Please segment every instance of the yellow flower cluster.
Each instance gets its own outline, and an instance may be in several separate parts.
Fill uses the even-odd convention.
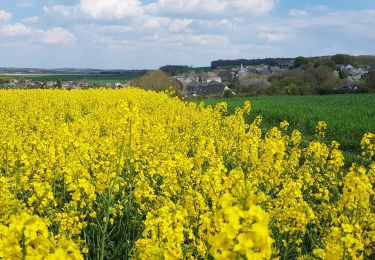
[[[367,157],[371,159],[375,157],[375,134],[371,133],[366,133],[363,137],[361,141],[361,145],[362,149],[363,150],[362,155]]]
[[[324,137],[326,133],[327,125],[328,124],[324,121],[319,121],[316,126],[316,127],[315,131],[317,136]]]
[[[280,129],[287,130],[289,126],[289,122],[288,122],[285,120],[281,122],[280,123],[279,125]]]
[[[40,217],[23,212],[18,215],[14,215],[9,218],[6,225],[0,225],[0,259],[21,259],[25,258],[30,259],[78,259],[83,259],[78,246],[73,241],[64,239],[57,240],[49,233],[47,225],[45,223]]]
[[[375,185],[374,134],[366,134],[361,143],[366,160],[347,169],[338,142],[323,143],[327,126],[326,122],[319,122],[317,128],[318,140],[304,141],[300,131],[291,129],[287,120],[265,132],[261,128],[262,116],[249,123],[245,119],[252,109],[249,101],[228,116],[228,105],[223,102],[214,107],[182,101],[169,94],[129,88],[121,90],[64,91],[60,90],[18,90],[0,91],[0,259],[110,259],[134,258],[139,259],[225,259],[318,258],[325,259],[374,257],[375,237],[374,189]]]

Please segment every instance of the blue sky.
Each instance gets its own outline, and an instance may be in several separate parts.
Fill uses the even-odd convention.
[[[222,59],[307,56],[328,55],[339,53],[360,54],[375,54],[375,0],[334,0],[328,1],[264,0],[99,0],[0,0],[0,67],[36,67],[47,68],[70,67],[93,68],[120,68],[124,69],[155,68],[168,64],[179,64],[195,66],[208,66],[211,60]]]

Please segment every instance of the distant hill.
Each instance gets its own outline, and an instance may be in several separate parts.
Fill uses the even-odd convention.
[[[101,69],[79,68],[57,68],[53,69],[35,68],[20,68],[6,67],[2,67],[4,68],[0,68],[0,74],[60,74],[58,75],[65,74],[135,74],[140,75],[144,74],[147,70],[132,70],[114,69],[104,70],[106,69]]]
[[[278,64],[282,64],[291,63],[295,58],[265,58],[263,59],[237,59],[233,60],[229,59],[225,60],[216,60],[211,62],[211,68],[226,67],[237,67],[241,65],[247,66],[266,65],[273,66]],[[314,60],[322,58],[329,58],[333,60],[337,64],[345,64],[345,65],[349,64],[362,66],[371,65],[375,64],[375,55],[360,55],[356,56],[345,54],[335,54],[337,55],[324,56],[308,57],[309,60]]]
[[[161,67],[158,69],[166,73],[171,76],[175,76],[186,72],[190,69],[190,67],[185,65],[166,65]]]

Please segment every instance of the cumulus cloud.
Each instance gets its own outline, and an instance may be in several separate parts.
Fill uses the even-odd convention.
[[[59,5],[55,5],[50,7],[44,6],[43,8],[44,12],[51,15],[55,15],[55,14],[59,15],[63,17],[68,17],[75,16],[78,10],[76,6]]]
[[[45,30],[33,28],[25,25],[21,23],[12,24],[0,25],[0,34],[10,37],[27,37],[29,42],[49,44],[70,44],[76,42],[77,40],[76,36],[72,33],[67,30],[60,27],[56,27],[49,29]]]
[[[17,24],[9,24],[1,26],[0,27],[0,33],[1,33],[6,36],[13,36],[11,37],[19,36],[30,35],[33,31],[33,29],[24,25],[25,24],[19,23],[15,23]]]
[[[11,19],[12,18],[12,14],[3,10],[0,10],[0,21],[7,21]]]
[[[81,0],[78,6],[74,7],[87,16],[96,19],[122,19],[139,15],[143,13],[140,1],[136,0],[104,0],[106,1],[100,0]]]
[[[178,32],[187,31],[187,30],[189,26],[193,21],[192,19],[185,19],[165,17],[157,16],[142,15],[137,17],[133,20],[133,26],[139,29],[160,30],[158,29],[164,30],[168,30],[174,32]]]
[[[193,21],[194,20],[188,19],[175,19],[171,21],[169,25],[169,30],[176,32],[184,31]]]
[[[24,23],[37,23],[39,21],[39,17],[37,16],[31,16],[33,17],[29,17],[22,20]]]
[[[40,40],[42,43],[49,44],[61,44],[65,45],[66,44],[70,44],[76,42],[77,40],[76,36],[67,30],[64,29],[60,27],[55,27],[53,28],[45,31],[41,30],[38,30],[38,34],[40,35]]]
[[[289,34],[276,33],[272,33],[268,32],[270,33],[260,33],[258,34],[258,38],[259,38],[266,41],[273,42],[282,41],[287,39],[291,37]]]
[[[233,15],[248,16],[259,16],[264,15],[272,10],[278,0],[192,0],[188,1],[182,0],[160,0],[148,4],[144,4],[139,0],[82,0],[76,5],[57,5],[50,7],[44,7],[44,11],[48,13],[56,13],[66,17],[81,14],[93,19],[105,19],[110,20],[130,18],[145,14],[150,16],[163,17],[193,18],[198,17],[211,17],[218,16],[219,18],[226,17],[232,17]]]
[[[95,30],[106,33],[126,33],[134,31],[134,29],[132,26],[126,25],[107,25],[101,26],[95,25],[91,25],[90,28],[90,30]]]
[[[192,44],[197,45],[205,46],[209,47],[216,46],[227,46],[230,42],[228,38],[224,36],[220,35],[191,35],[193,36],[188,37],[188,39]]]
[[[273,8],[277,0],[192,0],[188,1],[182,0],[158,0],[157,2],[149,4],[144,7],[145,10],[155,15],[162,15],[194,17],[217,16],[230,16],[234,14],[237,14],[257,16],[266,14],[273,9]]]

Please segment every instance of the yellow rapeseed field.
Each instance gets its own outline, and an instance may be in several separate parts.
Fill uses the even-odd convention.
[[[262,118],[258,116],[254,122],[246,123],[244,117],[252,109],[249,101],[232,115],[226,115],[227,103],[219,103],[215,108],[182,101],[166,94],[130,88],[123,90],[99,90],[77,91],[49,90],[0,90],[0,259],[195,259],[291,259],[370,259],[375,257],[375,212],[374,203],[375,167],[375,134],[367,133],[361,143],[363,150],[363,164],[344,168],[344,158],[337,142],[325,143],[324,136],[327,123],[321,122],[317,125],[316,138],[306,146],[301,145],[301,132],[291,129],[286,120],[265,133],[260,128]]]

